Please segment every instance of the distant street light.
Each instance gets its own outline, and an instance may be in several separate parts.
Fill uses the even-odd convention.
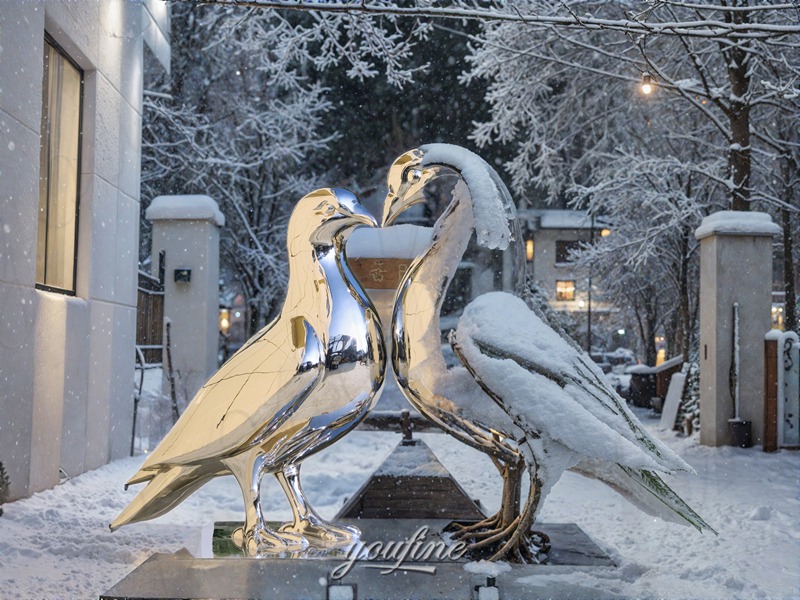
[[[644,71],[642,74],[641,90],[643,94],[648,95],[652,93],[654,88],[655,83],[653,78],[648,71]]]
[[[230,310],[226,307],[220,307],[219,312],[219,329],[223,336],[227,336],[228,332],[230,328]]]

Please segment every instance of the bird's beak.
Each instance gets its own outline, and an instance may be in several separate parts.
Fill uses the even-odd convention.
[[[351,208],[349,216],[356,222],[371,227],[378,227],[378,223],[374,216],[367,211],[360,203]]]
[[[373,215],[367,211],[365,207],[358,201],[354,194],[345,189],[335,189],[334,192],[337,198],[339,206],[338,212],[339,218],[343,218],[354,224],[362,224],[371,227],[378,227],[378,223]]]
[[[424,168],[416,166],[410,166],[405,168],[401,176],[401,183],[396,191],[391,185],[385,200],[381,226],[386,227],[392,225],[399,215],[411,206],[424,202],[425,198],[422,191],[426,184],[437,172],[437,168]]]

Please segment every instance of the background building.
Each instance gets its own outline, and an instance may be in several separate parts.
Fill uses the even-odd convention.
[[[0,459],[10,477],[10,496],[15,499],[52,486],[59,482],[59,469],[72,476],[126,454],[130,445],[136,310],[143,69],[147,60],[169,70],[169,18],[166,4],[156,0],[137,2],[120,0],[97,2],[5,2],[0,15],[0,284]]]
[[[581,249],[581,245],[608,234],[609,230],[605,224],[594,220],[584,211],[549,209],[530,209],[520,211],[519,217],[524,236],[528,273],[539,286],[547,293],[550,304],[555,310],[574,312],[586,312],[590,301],[589,292],[590,279],[585,274],[579,273],[570,262],[570,251]],[[596,296],[591,298],[592,310],[607,311],[610,307],[605,303],[599,302]]]

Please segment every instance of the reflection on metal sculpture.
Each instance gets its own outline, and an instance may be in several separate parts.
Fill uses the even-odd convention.
[[[332,443],[356,427],[378,399],[383,384],[386,359],[380,324],[373,306],[347,265],[344,249],[346,238],[359,225],[376,226],[375,221],[350,192],[340,189],[320,189],[302,198],[292,213],[287,234],[290,273],[287,294],[280,316],[250,339],[199,391],[182,416],[127,484],[148,484],[111,525],[112,530],[125,524],[150,519],[168,512],[211,478],[232,473],[241,487],[245,504],[245,526],[234,534],[234,540],[252,555],[301,549],[309,544],[325,547],[347,546],[358,539],[358,529],[324,522],[307,502],[299,482],[300,461]],[[292,507],[294,520],[273,531],[266,527],[260,504],[260,479],[267,473],[275,474]]]
[[[691,468],[665,447],[649,437],[585,355],[545,327],[540,319],[512,294],[496,293],[489,302],[475,301],[465,309],[474,324],[491,322],[496,331],[512,313],[526,331],[549,331],[548,342],[555,336],[560,362],[553,359],[535,333],[521,342],[504,338],[499,348],[477,338],[460,326],[451,336],[452,347],[466,369],[446,370],[440,347],[439,314],[447,288],[479,220],[478,242],[487,246],[498,245],[498,236],[512,243],[518,240],[513,205],[505,187],[488,164],[467,150],[434,144],[402,155],[389,172],[389,191],[384,208],[383,226],[390,225],[404,209],[423,200],[421,189],[447,166],[461,175],[451,202],[437,221],[430,247],[411,264],[397,291],[391,327],[393,341],[392,366],[403,393],[418,410],[451,435],[489,455],[504,477],[504,493],[499,513],[478,524],[463,528],[455,537],[473,540],[472,550],[491,550],[493,560],[503,557],[524,561],[538,557],[526,538],[541,501],[566,468],[578,467],[582,473],[604,480],[645,512],[702,529],[709,526],[649,469],[669,471]],[[528,405],[548,386],[548,393],[557,395],[558,416],[531,413]],[[572,415],[591,425],[597,440],[577,440],[575,423],[568,422]],[[520,484],[523,467],[530,473],[530,487],[525,506],[520,509]],[[626,445],[627,454],[603,451]],[[520,248],[513,248],[519,257],[514,265],[523,265]],[[505,386],[505,377],[517,383]],[[525,347],[524,357],[515,348]],[[554,373],[552,364],[564,369]]]
[[[441,337],[439,316],[448,286],[468,245],[474,225],[472,207],[467,198],[454,199],[437,221],[432,242],[428,249],[412,263],[401,282],[396,295],[391,328],[393,341],[392,362],[398,384],[408,400],[419,412],[456,439],[489,455],[502,475],[504,487],[501,507],[497,513],[480,524],[495,533],[509,529],[517,517],[520,500],[520,483],[524,462],[510,432],[513,426],[509,420],[507,430],[501,430],[497,425],[505,420],[491,401],[485,403],[485,420],[479,415],[467,415],[457,398],[445,397],[439,387],[446,369],[440,346]],[[453,164],[427,164],[423,150],[414,149],[399,157],[390,168],[388,179],[389,192],[385,200],[382,227],[390,226],[405,209],[425,200],[422,191],[426,184],[438,176],[458,170]],[[512,201],[504,185],[495,183],[496,192],[506,206],[510,205],[508,227],[513,232],[516,225]],[[473,154],[476,163],[492,173],[492,168]]]

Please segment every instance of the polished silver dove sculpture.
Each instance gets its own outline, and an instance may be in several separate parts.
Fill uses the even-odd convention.
[[[392,365],[400,388],[412,405],[446,432],[489,455],[502,474],[505,487],[501,507],[496,515],[462,530],[459,537],[472,540],[472,549],[495,549],[492,559],[507,557],[523,561],[536,558],[525,541],[543,499],[565,470],[571,468],[607,483],[642,510],[668,520],[710,529],[706,523],[666,485],[656,472],[694,471],[681,458],[648,434],[588,356],[559,336],[515,295],[499,292],[481,296],[468,305],[449,340],[463,366],[448,371],[441,352],[439,316],[445,293],[474,231],[481,246],[503,250],[518,237],[514,206],[503,183],[487,163],[466,149],[442,144],[432,144],[403,154],[390,169],[382,227],[392,224],[403,210],[423,200],[422,187],[447,169],[460,175],[452,200],[436,222],[430,246],[412,262],[398,288],[392,316]],[[530,487],[524,507],[520,508],[520,469],[524,466],[530,475]]]
[[[245,507],[245,525],[234,532],[234,541],[253,555],[301,549],[308,545],[335,547],[352,544],[360,535],[357,528],[329,523],[317,515],[306,499],[299,483],[300,462],[354,429],[378,400],[383,383],[386,365],[384,342],[377,314],[365,292],[348,267],[345,254],[345,241],[354,228],[361,225],[376,226],[375,219],[361,206],[353,194],[344,189],[321,189],[307,195],[296,204],[288,225],[289,280],[285,301],[279,316],[250,339],[197,393],[183,415],[127,484],[148,483],[111,525],[112,529],[165,514],[214,476],[233,474],[242,490]],[[291,505],[295,520],[273,531],[266,526],[260,503],[261,478],[268,473],[275,474]]]

